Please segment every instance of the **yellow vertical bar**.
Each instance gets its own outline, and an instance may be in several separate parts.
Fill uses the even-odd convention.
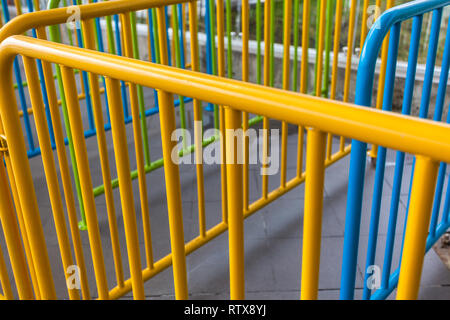
[[[308,58],[309,40],[310,6],[310,0],[303,0],[302,36],[302,50],[301,73],[301,77],[300,92],[307,94],[308,76]]]
[[[348,30],[347,49],[347,55],[344,86],[343,101],[349,102],[350,84],[352,70],[351,67],[352,67],[353,47],[354,28],[356,19],[356,7],[357,5],[356,0],[352,0],[351,3],[349,22]],[[345,145],[345,138],[341,136],[340,143],[340,152],[344,151]]]
[[[170,233],[172,252],[174,283],[175,285],[175,295],[176,299],[188,299],[188,293],[184,239],[180,178],[178,165],[173,162],[171,158],[172,151],[176,146],[176,142],[171,140],[171,134],[176,129],[174,107],[172,94],[159,90],[158,95],[160,110],[160,118],[161,134],[166,185],[166,192],[168,208]],[[190,2],[190,16],[191,36],[191,55],[193,70],[197,65],[197,61],[195,53],[192,48],[196,49],[196,33],[192,33],[192,29],[196,27],[196,2]],[[159,35],[165,35],[164,8],[157,8],[158,26]],[[167,45],[165,41],[161,41],[160,52],[161,50],[161,64],[167,65]],[[196,108],[195,101],[194,102],[194,109]]]
[[[183,48],[186,48],[186,3],[182,3],[182,27],[183,35],[182,33],[183,44]],[[187,58],[188,57],[185,57],[186,61],[186,65],[185,67],[186,69],[190,67],[190,63],[188,63]]]
[[[364,0],[363,7],[362,17],[361,24],[361,29],[360,48],[360,52],[362,52],[362,48],[363,48],[367,33],[367,16],[368,12],[369,0]]]
[[[353,53],[353,44],[354,28],[356,17],[356,0],[351,0],[351,4],[349,22],[348,31],[347,48],[347,55],[345,75],[344,90],[344,94],[343,101],[347,103],[349,99],[350,83],[351,73],[351,69]]]
[[[264,86],[270,86],[270,14],[271,0],[266,0],[264,7]],[[262,197],[267,200],[268,190],[268,176],[266,173],[265,175],[268,162],[268,146],[269,142],[268,140],[269,120],[266,116],[263,119],[263,154],[262,165],[263,169],[262,184]]]
[[[124,281],[122,261],[120,250],[116,213],[111,182],[111,177],[106,140],[102,110],[102,106],[99,93],[100,88],[99,87],[98,76],[91,73],[89,73],[89,82],[92,93],[91,96],[93,107],[94,118],[96,129],[100,161],[102,170],[102,175],[105,191],[105,197],[110,231],[112,248],[117,282],[120,287],[124,285]],[[88,49],[95,50],[95,41],[93,37],[94,33],[92,20],[85,20],[82,27],[85,43],[85,47]]]
[[[204,179],[202,159],[203,155],[202,148],[202,140],[203,132],[202,128],[198,128],[196,124],[201,123],[202,125],[202,103],[197,99],[193,99],[194,119],[194,130],[195,154],[197,177],[197,192],[198,198],[199,220],[199,224],[200,236],[204,237],[206,234],[205,210],[204,199]],[[197,26],[197,15],[196,2],[189,2],[189,20],[191,39],[190,38],[191,50],[191,61],[192,71],[200,71],[198,51]],[[161,24],[165,25],[163,17],[165,16],[161,13],[161,16],[158,20],[158,25],[160,32],[160,40],[164,34],[165,38],[165,30],[160,27]],[[163,53],[163,46],[161,46],[161,56],[167,56],[166,48]],[[168,63],[160,62],[164,65]]]
[[[230,285],[230,298],[233,300],[240,300],[245,298],[244,258],[244,228],[243,224],[242,169],[242,159],[238,159],[238,154],[242,154],[237,150],[242,147],[243,137],[238,136],[236,141],[234,134],[241,126],[241,112],[229,108],[225,108],[225,120],[227,136],[226,145],[227,184],[228,192],[228,205],[229,251]]]
[[[151,41],[151,35],[152,29],[150,29],[150,18],[151,12],[149,9],[147,12],[147,28],[148,32],[147,37],[148,57],[149,62],[153,61],[152,60],[152,56]]]
[[[94,197],[88,159],[78,99],[77,98],[76,84],[73,69],[61,65],[61,69],[68,109],[75,149],[76,160],[78,165],[82,195],[85,208],[89,239],[92,255],[95,276],[97,285],[98,293],[100,299],[108,299],[109,295],[102,249]]]
[[[337,80],[338,72],[338,66],[340,47],[340,38],[342,18],[343,0],[337,0],[336,7],[335,30],[334,39],[333,58],[332,73],[330,95],[330,99],[335,101],[336,97]],[[328,134],[327,143],[327,160],[331,160],[332,152],[332,138],[333,138],[332,134]]]
[[[315,129],[308,129],[306,169],[307,174],[305,184],[304,228],[303,233],[302,273],[301,276],[301,300],[313,300],[317,299],[319,278],[322,217],[323,201],[324,177],[325,169],[324,163],[325,159],[326,137],[325,133]]]
[[[80,274],[81,290],[83,295],[83,299],[90,299],[90,294],[85,263],[78,225],[73,188],[68,163],[59,108],[58,101],[54,79],[52,66],[47,61],[42,61],[42,65],[48,98],[51,117],[53,126],[56,148],[58,157],[62,183],[65,196],[67,211],[72,238],[73,245],[77,264],[80,269]],[[46,40],[46,32],[44,27],[38,27],[37,32],[38,38],[41,39]]]
[[[286,0],[284,3],[284,37],[283,41],[284,45],[283,62],[283,90],[289,90],[289,79],[290,75],[289,71],[290,63],[290,55],[291,33],[292,2],[291,0]],[[288,126],[287,122],[283,121],[281,131],[282,129],[281,138],[281,162],[280,181],[280,185],[282,189],[286,187],[287,147],[287,142]]]
[[[219,116],[220,122],[221,142],[220,140],[221,148],[221,178],[222,186],[221,190],[222,194],[222,221],[227,223],[227,185],[225,157],[226,157],[225,148],[226,144],[225,123],[224,107],[219,105]],[[223,77],[225,76],[225,57],[224,34],[224,0],[218,0],[216,9],[217,17],[217,26],[218,48],[218,76]]]
[[[8,140],[8,146],[15,146],[9,149],[9,153],[19,195],[20,203],[24,217],[26,232],[29,238],[30,247],[38,281],[40,293],[42,299],[55,299],[56,295],[46,246],[35,193],[31,171],[29,166],[25,144],[22,134],[16,134],[21,131],[21,126],[18,113],[11,73],[4,73],[0,75],[0,82],[2,85],[2,93],[0,96],[0,118],[3,124],[5,134]],[[24,290],[24,295],[32,297],[31,287]],[[11,208],[5,207],[6,214]]]
[[[309,38],[310,9],[310,0],[304,0],[303,3],[302,38],[301,72],[300,79],[300,92],[306,94],[308,87],[308,60]],[[304,130],[303,126],[299,126],[298,131],[297,171],[297,177],[300,178],[303,172],[304,143]]]
[[[0,282],[3,292],[4,297],[8,300],[12,300],[14,298],[13,295],[11,285],[8,274],[6,264],[5,262],[3,253],[0,246]],[[4,166],[1,166],[0,171],[4,171],[5,170]],[[2,161],[4,157],[0,157],[0,161]],[[3,174],[1,173],[0,173],[1,176]]]
[[[72,255],[66,226],[62,201],[60,194],[60,189],[54,161],[53,152],[50,141],[49,131],[46,120],[40,85],[37,81],[39,78],[35,60],[24,56],[23,60],[26,77],[27,78],[31,104],[33,109],[34,118],[41,151],[44,169],[53,215],[57,237],[63,265],[66,281],[72,276],[68,273],[69,267],[73,265]],[[70,299],[79,301],[80,297],[77,289],[73,289],[67,288]]]
[[[14,2],[17,12],[17,16],[22,15],[22,10],[20,0],[14,0]]]
[[[318,55],[317,64],[316,93],[315,91],[316,96],[320,97],[322,93],[321,94],[322,88],[322,77],[323,61],[324,39],[325,34],[326,14],[326,7],[327,7],[325,3],[321,3],[323,4],[320,7],[320,15],[319,34],[317,54]]]
[[[30,247],[29,238],[26,231],[25,222],[23,217],[23,213],[21,207],[17,187],[15,182],[14,173],[12,169],[10,158],[6,157],[5,161],[8,174],[10,178],[9,180],[13,197],[13,200],[16,210],[20,233],[22,236],[25,253],[26,260],[28,264],[31,279],[36,299],[40,301],[40,296],[39,285],[37,279],[35,268],[33,262],[32,255]],[[0,125],[1,128],[1,122]]]
[[[141,267],[141,263],[137,230],[133,195],[129,161],[127,144],[127,140],[124,122],[123,107],[118,101],[121,101],[120,92],[120,85],[118,80],[106,78],[107,92],[110,105],[110,114],[115,154],[118,176],[124,223],[132,286],[134,299],[145,299]]]
[[[25,256],[22,250],[20,236],[17,224],[14,215],[14,209],[8,186],[8,182],[4,166],[3,165],[3,155],[0,158],[2,164],[0,164],[0,220],[3,228],[5,239],[16,284],[20,299],[34,299],[31,284],[28,278]],[[5,294],[7,293],[9,280],[2,279],[2,283]],[[9,279],[7,273],[6,276],[1,278]]]
[[[247,82],[249,77],[249,5],[248,0],[243,0],[242,3],[242,80]],[[249,137],[246,135],[244,135],[244,142],[243,146],[244,150],[243,173],[243,196],[244,210],[248,210],[249,200],[249,172],[248,168],[249,158]],[[245,134],[249,127],[249,116],[247,112],[242,113],[243,118],[243,122],[242,127]]]
[[[390,31],[386,36],[382,46],[381,63],[379,75],[377,95],[376,105],[376,109],[382,110],[384,91],[384,86],[386,73],[388,53],[389,47],[389,39]],[[378,146],[373,145],[371,149],[368,153],[370,157],[375,158],[377,157]],[[395,0],[387,0],[386,9],[391,8],[394,4]]]
[[[40,11],[41,10],[39,0],[34,0],[34,8],[35,6],[34,10],[36,11]]]
[[[427,158],[421,156],[417,156],[411,193],[411,197],[405,236],[398,284],[397,295],[397,300],[406,300],[417,299],[418,295],[427,239],[434,193],[439,163]]]
[[[142,131],[141,127],[139,106],[137,88],[135,84],[129,83],[131,112],[133,120],[134,144],[135,142],[136,159],[138,175],[140,197],[142,220],[143,218],[143,225],[147,262],[147,266],[151,269],[153,266],[153,256],[150,225],[147,186],[146,181]],[[130,13],[121,14],[122,22],[122,26],[125,51],[125,55],[130,58],[133,58],[131,26],[130,21]],[[167,38],[159,38],[163,40]]]

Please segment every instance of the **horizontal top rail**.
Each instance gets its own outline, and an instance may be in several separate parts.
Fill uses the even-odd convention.
[[[369,31],[362,49],[360,57],[357,75],[356,100],[356,104],[368,106],[370,105],[373,82],[377,58],[384,40],[392,26],[398,23],[440,8],[450,5],[450,0],[415,0],[395,7],[385,11],[376,21]]]
[[[22,34],[29,30],[34,28],[43,27],[66,23],[70,17],[75,13],[67,8],[69,7],[50,9],[30,13],[26,13],[14,18],[2,27],[0,31],[0,42],[13,35]],[[81,20],[86,20],[101,17],[130,12],[182,3],[187,3],[193,0],[133,0],[135,1],[122,0],[114,1],[100,2],[81,5],[78,5]]]
[[[17,54],[91,72],[97,74],[146,86],[185,96],[191,97],[251,113],[259,114],[271,118],[296,124],[314,127],[324,131],[406,152],[430,157],[438,161],[450,162],[450,125],[412,117],[325,99],[239,81],[132,59],[23,36],[14,36],[4,40],[0,46],[0,81],[6,83],[11,83],[12,62]],[[8,90],[1,90],[0,95],[8,94]]]

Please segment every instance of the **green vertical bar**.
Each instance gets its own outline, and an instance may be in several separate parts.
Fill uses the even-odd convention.
[[[213,0],[209,0],[210,28],[211,41],[210,39],[211,47],[211,53],[212,73],[213,75],[217,75],[216,59],[215,50],[215,21],[214,17],[215,13],[215,1]],[[218,130],[220,126],[219,119],[219,113],[218,106],[214,104],[214,127]]]
[[[70,45],[73,46],[73,41],[72,34],[68,27],[67,26],[66,24],[66,29],[68,36]],[[67,7],[67,1],[65,0],[63,0],[63,6],[66,7]]]
[[[148,136],[147,131],[147,126],[145,112],[145,102],[144,98],[143,89],[141,85],[137,85],[138,97],[138,102],[139,106],[142,135],[144,151],[144,156],[146,165],[149,165],[151,161],[150,157]],[[134,58],[140,60],[139,54],[139,50],[137,30],[136,21],[136,13],[132,11],[130,17],[132,37],[133,55]]]
[[[293,91],[297,91],[298,79],[298,50],[299,32],[298,28],[299,20],[299,0],[295,0],[294,3],[294,21],[293,25],[294,31],[293,29],[294,44],[293,42],[294,48],[294,52],[293,71],[293,78],[292,89]]]
[[[57,64],[55,67],[58,86],[59,89],[64,122],[66,128],[66,132],[68,141],[70,158],[71,158],[72,168],[76,190],[78,198],[78,202],[80,209],[81,220],[78,225],[80,230],[87,230],[86,220],[84,206],[80,183],[78,169],[75,154],[72,135],[65,96],[64,87],[60,68]],[[59,28],[56,26],[49,26],[49,37],[51,41],[60,43],[61,41]]]
[[[323,91],[322,93],[324,97],[329,97],[329,90],[330,68],[330,57],[332,37],[333,10],[335,1],[332,0],[327,1],[326,23],[325,46],[325,54],[323,82]]]
[[[231,27],[232,22],[231,11],[231,0],[226,0],[226,20],[227,24],[226,28],[227,38],[227,67],[228,77],[232,79],[232,48]]]
[[[109,49],[109,53],[116,55],[116,50],[115,45],[113,32],[112,21],[111,16],[107,16],[106,19],[107,30],[107,34]]]
[[[257,73],[256,75],[257,79],[257,84],[261,84],[262,81],[261,76],[262,76],[261,71],[261,66],[262,68],[261,61],[261,0],[257,0],[256,7],[256,31],[257,51]]]
[[[319,0],[317,1],[316,14],[316,30],[315,47],[316,55],[315,64],[314,79],[313,92],[316,92],[316,86],[318,74],[317,75],[318,67],[318,58],[319,60],[318,51],[318,41],[320,34],[319,35],[320,27],[320,7],[321,1]]]
[[[269,66],[270,82],[269,84],[272,88],[274,85],[274,39],[275,33],[274,35],[275,29],[274,27],[275,23],[275,1],[271,1],[270,24],[270,62]]]
[[[160,57],[159,40],[159,36],[157,31],[158,29],[158,25],[156,13],[155,9],[151,9],[152,18],[153,22],[153,30],[152,30],[154,38],[155,53],[156,63],[160,64]]]
[[[178,31],[179,29],[178,20],[177,5],[171,5],[172,15],[172,25],[174,41],[175,57],[175,63],[177,68],[183,68],[186,66],[181,66],[181,56]],[[185,105],[183,96],[179,96],[180,106],[179,105],[180,111],[180,124],[182,129],[186,129]],[[187,142],[185,138],[185,131],[183,131],[183,150],[187,149]]]

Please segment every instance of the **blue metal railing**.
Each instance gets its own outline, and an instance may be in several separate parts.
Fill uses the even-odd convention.
[[[357,74],[355,103],[359,105],[370,106],[371,102],[376,63],[383,41],[390,30],[389,47],[383,102],[383,110],[391,110],[401,25],[403,21],[412,19],[412,29],[402,109],[402,114],[410,115],[414,87],[423,14],[433,12],[423,89],[419,113],[421,118],[427,118],[430,100],[443,7],[450,5],[450,1],[438,0],[417,0],[392,8],[381,15],[369,32],[362,51]],[[389,218],[381,281],[381,286],[373,294],[368,286],[367,281],[371,275],[367,270],[371,270],[370,266],[374,265],[377,244],[386,157],[386,148],[380,147],[378,152],[375,176],[364,278],[363,299],[386,299],[397,285],[400,267],[391,273],[400,196],[405,160],[405,154],[397,151],[389,214]],[[356,279],[357,261],[362,210],[367,144],[353,139],[351,153],[343,256],[340,299],[353,299]],[[446,163],[441,163],[436,188],[435,198],[426,250],[430,248],[449,227],[450,186],[447,190],[441,222],[438,224],[446,167]],[[449,70],[450,48],[450,27],[448,27],[434,116],[434,121],[441,121]],[[450,123],[450,115],[446,121]],[[411,179],[414,171],[413,163]],[[405,224],[407,217],[406,211]]]

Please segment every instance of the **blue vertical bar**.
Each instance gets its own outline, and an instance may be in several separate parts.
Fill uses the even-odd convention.
[[[124,120],[131,119],[129,115],[128,108],[128,102],[127,89],[126,85],[124,81],[120,81],[121,86],[121,90],[122,102],[124,110]],[[118,15],[114,15],[115,34],[117,50],[117,54],[122,57],[122,47],[120,31],[119,17]]]
[[[35,146],[31,129],[26,100],[23,86],[23,82],[20,70],[19,62],[16,56],[13,63],[14,72],[17,84],[19,94],[19,98],[23,114],[25,129],[30,152],[34,153],[35,149]],[[10,17],[6,0],[2,0],[2,5],[4,13],[5,22],[8,22],[10,19]]]
[[[379,221],[385,168],[386,154],[386,148],[381,146],[380,145],[378,152],[374,186],[374,190],[372,202],[370,228],[368,242],[368,247],[366,259],[366,266],[364,272],[365,276],[364,281],[363,300],[369,300],[371,292],[367,285],[367,281],[371,274],[367,273],[368,268],[374,264],[378,234]],[[383,105],[382,109],[386,111],[391,111],[395,79],[395,74],[397,61],[400,30],[401,25],[398,23],[392,27],[389,42],[389,50],[387,63],[385,84],[383,101]]]
[[[427,118],[433,79],[435,64],[436,56],[438,45],[440,27],[442,15],[442,8],[433,10],[432,23],[430,32],[430,36],[427,57],[425,75],[423,85],[422,95],[419,113],[419,118]],[[413,160],[412,169],[408,197],[406,214],[404,227],[403,234],[403,241],[405,235],[407,219],[409,208],[411,191],[415,165],[415,159]],[[402,248],[400,257],[402,255],[403,245],[402,243]]]
[[[178,20],[179,31],[178,29],[179,34],[180,50],[180,60],[182,68],[185,69],[186,65],[185,56],[185,51],[183,37],[183,15],[184,15],[182,3],[177,5],[178,12],[178,16],[179,22]]]
[[[104,47],[102,32],[100,22],[100,18],[96,18],[95,21],[96,30],[97,34],[98,50],[101,52],[105,52]],[[109,106],[106,88],[106,83],[105,79],[102,75],[101,78],[103,83],[105,102],[107,118],[107,124],[110,124],[110,117]],[[98,1],[99,0],[95,0],[92,2],[97,3]]]
[[[164,7],[165,16],[166,32],[167,50],[169,66],[172,66],[172,62],[171,47],[171,43],[169,37],[169,31],[168,33],[170,22],[169,24],[168,11],[168,6]],[[173,32],[175,32],[174,29]]]
[[[405,155],[403,152],[397,151],[396,156],[395,169],[393,183],[393,191],[390,204],[389,218],[385,251],[382,274],[381,288],[386,289],[389,287],[389,279],[392,261],[392,257],[395,237],[395,231],[397,223],[398,210],[399,206],[401,187],[403,174]],[[418,53],[423,16],[421,15],[413,18],[413,24],[412,28],[407,71],[402,109],[402,114],[409,115],[411,111],[412,100],[417,66]]]
[[[434,114],[433,121],[441,121],[446,92],[450,63],[450,24],[448,24],[445,45],[443,55],[443,60],[441,66],[441,71],[439,84],[438,88]],[[447,165],[443,161],[440,164],[437,182],[435,192],[435,197],[433,206],[429,232],[431,237],[435,237],[437,223],[441,206],[442,195]]]
[[[149,32],[151,48],[151,61],[152,63],[156,63],[156,55],[155,50],[156,52],[155,44],[155,40],[153,32],[154,26],[153,22],[152,9],[148,9],[147,15],[148,13],[149,28]],[[159,105],[157,91],[154,89],[153,91],[155,103],[155,107],[154,108],[159,111]]]
[[[43,98],[49,131],[50,139],[52,148],[55,149],[56,147],[53,128],[52,122],[49,105],[47,90],[45,84],[44,76],[43,71],[42,64],[41,60],[36,60],[40,82]],[[32,0],[27,0],[27,4],[29,12],[34,12],[34,8]],[[37,34],[35,29],[33,29],[32,34],[34,38],[37,38]]]
[[[447,188],[446,196],[444,204],[443,214],[442,221],[443,224],[447,225],[450,219],[450,183],[448,183]],[[450,111],[449,113],[448,120],[447,122],[450,123]]]
[[[93,116],[92,106],[89,85],[87,73],[88,72],[82,71],[82,76],[86,95],[86,99],[85,97],[87,108],[87,112],[90,130],[95,132],[95,126]],[[77,36],[79,40],[79,46],[80,48],[84,48],[83,40],[81,30],[80,28],[76,28]],[[73,5],[78,5],[77,0],[73,0]]]
[[[205,22],[206,44],[206,68],[207,74],[212,74],[212,56],[211,58],[212,45],[211,36],[212,38],[211,30],[211,26],[210,8],[209,1],[207,0],[205,2]],[[213,111],[214,107],[212,103],[208,103],[206,109],[208,111]]]

